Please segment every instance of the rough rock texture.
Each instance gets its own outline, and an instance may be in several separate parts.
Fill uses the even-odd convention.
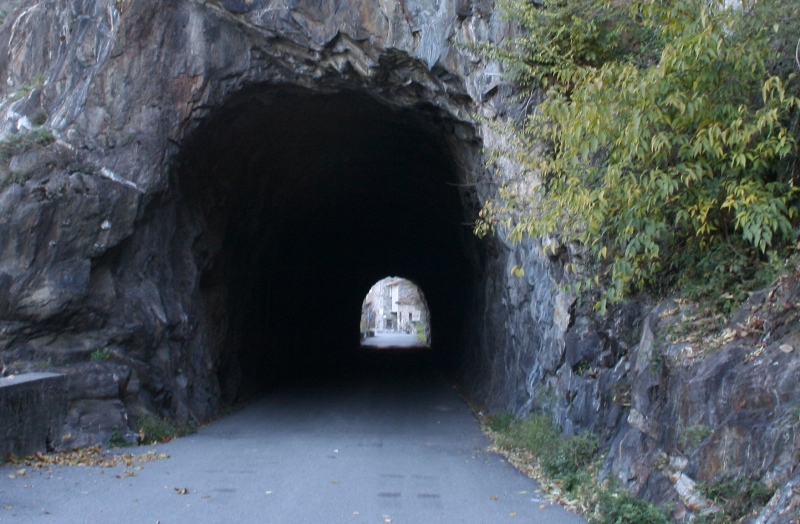
[[[14,0],[0,30],[0,227],[0,358],[13,373],[56,368],[69,376],[65,447],[105,441],[115,430],[128,437],[134,417],[147,412],[189,423],[207,420],[257,382],[267,383],[281,374],[272,353],[287,355],[310,367],[320,355],[295,342],[309,333],[309,309],[339,328],[347,322],[351,305],[355,340],[360,301],[372,283],[389,274],[416,277],[430,303],[435,342],[453,345],[472,396],[494,410],[550,412],[568,435],[587,430],[599,432],[610,449],[606,470],[645,498],[676,503],[679,512],[700,510],[692,482],[740,473],[783,487],[762,522],[779,522],[796,501],[797,363],[796,318],[786,317],[765,341],[742,336],[699,359],[687,345],[660,347],[660,333],[668,323],[665,305],[644,319],[652,304],[627,304],[602,322],[573,311],[573,298],[559,289],[564,248],[546,258],[537,240],[509,246],[499,238],[476,241],[468,228],[482,202],[495,191],[485,173],[513,171],[514,165],[488,163],[482,151],[508,145],[489,120],[521,117],[512,88],[501,80],[499,66],[470,53],[468,42],[502,40],[511,30],[488,0],[344,0],[339,2],[243,0]],[[406,248],[393,253],[393,266],[371,254],[392,249],[375,241],[390,235]],[[342,298],[324,292],[333,285],[357,290]],[[514,265],[525,270],[523,279],[510,275]],[[358,262],[359,273],[336,271]]]
[[[69,374],[72,434],[81,442],[109,433],[111,421],[92,437],[81,421],[97,412],[98,402],[121,411],[113,423],[144,410],[188,421],[204,421],[235,398],[243,378],[237,349],[246,343],[239,326],[245,321],[223,310],[232,298],[223,252],[232,235],[214,212],[226,204],[208,201],[220,192],[201,185],[191,205],[185,203],[198,176],[185,171],[202,170],[203,138],[222,128],[246,137],[232,115],[253,110],[253,93],[267,92],[271,86],[326,95],[339,92],[363,93],[403,121],[424,128],[447,149],[453,165],[462,209],[450,218],[468,222],[490,189],[473,183],[482,179],[481,128],[476,115],[491,118],[513,110],[509,89],[500,82],[498,65],[482,61],[461,44],[477,40],[499,40],[509,31],[489,1],[304,2],[149,0],[27,0],[9,13],[0,29],[0,64],[3,137],[0,242],[0,352],[13,371],[56,366]],[[461,284],[471,297],[462,341],[468,349],[464,361],[476,393],[493,405],[526,410],[534,383],[562,360],[567,305],[553,289],[555,268],[533,244],[512,250],[493,239],[482,248],[465,247],[476,274]],[[518,283],[506,270],[520,261],[528,266],[526,280]],[[105,355],[116,367],[86,364],[97,354]],[[278,103],[258,93],[257,108]],[[238,144],[241,155],[253,154],[251,146]],[[231,160],[216,156],[215,165]]]

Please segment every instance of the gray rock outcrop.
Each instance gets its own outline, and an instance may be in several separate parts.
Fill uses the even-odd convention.
[[[548,258],[535,239],[509,246],[501,237],[476,241],[468,229],[482,203],[497,191],[485,174],[514,170],[482,152],[508,146],[491,122],[525,114],[498,65],[472,53],[470,42],[499,42],[513,32],[488,0],[344,0],[339,2],[246,0],[25,0],[10,2],[0,32],[0,223],[0,358],[12,373],[50,369],[66,374],[69,405],[62,447],[105,442],[115,431],[132,440],[133,419],[145,413],[192,424],[210,419],[257,380],[268,381],[279,375],[262,346],[305,362],[317,356],[292,340],[311,332],[295,302],[321,303],[319,317],[344,323],[352,303],[354,332],[357,337],[358,291],[340,300],[325,290],[367,289],[382,276],[399,273],[361,246],[395,233],[408,249],[391,262],[417,276],[431,308],[433,326],[452,325],[432,338],[456,346],[470,394],[493,410],[550,413],[568,435],[587,430],[600,433],[609,452],[605,471],[645,498],[673,503],[682,516],[705,510],[692,483],[741,474],[777,487],[777,493],[759,521],[778,522],[797,501],[797,318],[777,317],[768,340],[746,330],[712,351],[693,344],[663,347],[659,334],[668,328],[674,308],[634,302],[618,309],[605,321],[576,312],[572,297],[561,289],[563,252]],[[781,300],[788,312],[799,307],[793,285],[780,290],[751,308]],[[387,203],[403,209],[385,230],[370,219],[387,211]],[[300,290],[286,268],[319,277]],[[332,260],[326,242],[348,243],[340,260]],[[362,273],[336,272],[334,265],[356,260]],[[749,325],[748,314],[731,322],[732,331]],[[282,309],[274,324],[266,312]]]

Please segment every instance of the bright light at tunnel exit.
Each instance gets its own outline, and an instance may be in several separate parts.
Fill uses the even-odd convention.
[[[430,313],[422,290],[411,281],[403,278],[390,276],[380,280],[371,287],[362,304],[360,322],[361,346],[369,348],[430,348]]]

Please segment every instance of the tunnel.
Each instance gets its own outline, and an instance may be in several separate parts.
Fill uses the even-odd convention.
[[[463,191],[463,154],[455,150],[453,144],[474,148],[455,137],[456,124],[435,107],[422,104],[406,107],[391,106],[363,92],[343,90],[323,94],[289,86],[257,86],[238,93],[207,117],[182,148],[174,177],[183,215],[181,225],[193,239],[192,256],[201,282],[195,298],[207,327],[207,343],[215,347],[216,370],[222,398],[230,401],[244,393],[258,392],[290,377],[314,377],[371,371],[377,366],[397,366],[388,356],[366,356],[359,343],[359,318],[364,295],[377,280],[395,274],[419,284],[430,308],[432,346],[423,361],[438,372],[457,375],[462,364],[466,327],[475,320],[473,297],[480,247],[471,230],[469,195]]]

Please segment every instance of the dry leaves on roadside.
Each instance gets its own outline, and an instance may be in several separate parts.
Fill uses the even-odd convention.
[[[160,454],[153,450],[140,454],[127,453],[117,454],[105,452],[100,445],[75,450],[49,454],[39,452],[34,455],[23,458],[9,457],[9,462],[14,464],[25,465],[37,468],[54,465],[59,466],[91,466],[108,468],[123,465],[129,468],[141,463],[169,458],[167,454]]]

